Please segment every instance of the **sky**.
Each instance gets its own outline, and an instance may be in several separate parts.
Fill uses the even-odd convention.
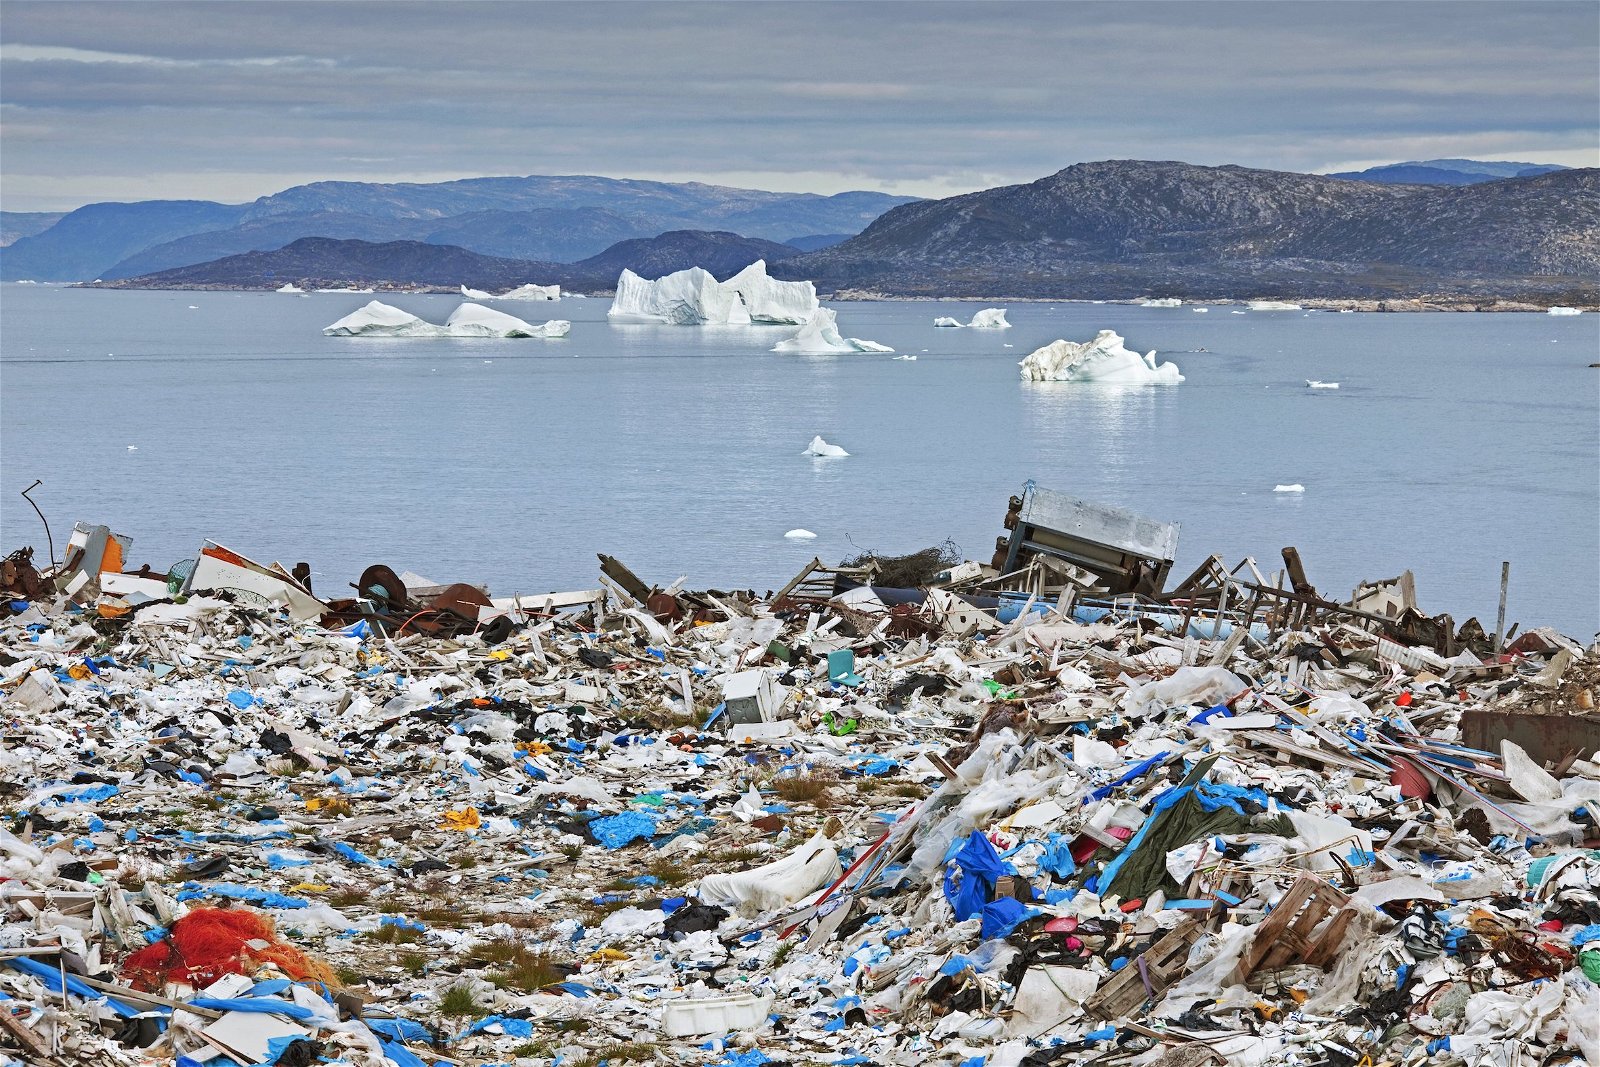
[[[1600,10],[1592,0],[1509,2],[1051,2],[649,3],[65,2],[0,0],[0,203],[6,210],[65,210],[93,201],[191,197],[241,203],[309,180],[432,181],[483,175],[591,174],[829,193],[855,188],[933,197],[1035,179],[1077,162],[1134,157],[1318,172],[1448,156],[1600,166]]]

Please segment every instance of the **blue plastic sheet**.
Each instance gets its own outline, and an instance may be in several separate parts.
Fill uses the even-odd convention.
[[[1003,862],[988,839],[980,831],[973,831],[967,841],[951,859],[954,869],[947,869],[944,884],[944,892],[954,909],[958,921],[965,921],[980,913],[987,902],[999,877],[1011,872],[1011,867]]]
[[[20,957],[0,961],[0,964],[31,975],[41,980],[50,991],[58,994],[62,993],[61,972],[56,966],[48,966],[30,958]],[[68,974],[66,978],[66,991],[89,1000],[104,999],[110,1008],[119,1016],[130,1017],[139,1014],[142,1009],[133,1007],[111,998],[106,994],[89,986],[76,976]]]
[[[1592,942],[1600,941],[1600,924],[1587,925],[1572,936],[1571,944],[1576,948]]]
[[[246,997],[242,998],[197,998],[187,1002],[194,1006],[219,1011],[235,1011],[251,1013],[280,1015],[300,1021],[312,1019],[315,1015],[310,1009],[278,998],[265,997],[257,998]]]
[[[176,895],[176,900],[183,901],[209,896],[238,900],[268,908],[291,909],[309,908],[309,901],[251,887],[223,884],[204,888],[197,887],[185,889]]]
[[[413,1020],[400,1018],[392,1019],[368,1018],[364,1020],[369,1029],[383,1037],[397,1041],[410,1041],[431,1042],[432,1038],[428,1030],[421,1024]]]
[[[1084,802],[1086,804],[1093,800],[1103,799],[1111,794],[1116,787],[1141,777],[1157,766],[1163,763],[1170,757],[1171,753],[1162,753],[1146,759],[1136,764],[1112,782],[1091,792]]]
[[[379,1042],[386,1057],[401,1067],[428,1067],[427,1063],[403,1045],[393,1041],[384,1040],[380,1038]]]
[[[1152,829],[1159,821],[1158,816],[1175,805],[1187,795],[1194,791],[1195,786],[1177,786],[1164,791],[1153,803],[1149,816],[1124,848],[1106,866],[1096,879],[1094,890],[1099,896],[1105,896],[1108,892],[1122,866],[1137,850]]]
[[[637,840],[653,837],[657,827],[654,818],[641,812],[627,811],[617,815],[595,819],[587,827],[597,843],[608,849],[615,850]]]
[[[1011,897],[1002,897],[984,906],[982,910],[982,921],[980,936],[982,940],[1006,937],[1025,921],[1040,912]]]
[[[1077,865],[1071,853],[1071,839],[1057,832],[1050,832],[1044,850],[1037,862],[1038,868],[1051,874],[1061,881],[1069,879],[1077,870]]]

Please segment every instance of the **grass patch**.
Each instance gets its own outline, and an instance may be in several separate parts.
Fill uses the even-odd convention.
[[[394,924],[388,924],[360,935],[363,939],[385,944],[414,944],[423,940],[425,936],[425,931]]]
[[[574,1062],[573,1067],[596,1067],[603,1062],[611,1063],[636,1062],[644,1063],[656,1061],[660,1053],[660,1046],[656,1043],[624,1043],[599,1049],[583,1059]]]
[[[517,929],[535,931],[542,930],[549,926],[551,921],[548,917],[527,912],[503,912],[486,915],[481,918],[486,925],[505,924]]]
[[[794,941],[788,940],[782,943],[774,953],[768,965],[770,967],[775,969],[781,966],[792,952],[794,945]]]
[[[559,847],[560,853],[569,860],[575,861],[581,856],[583,849],[583,845],[572,843],[570,844],[564,844]]]
[[[682,885],[693,880],[694,876],[686,863],[670,858],[657,858],[648,863],[648,873],[656,878],[661,886],[673,887]]]
[[[593,901],[585,901],[578,909],[577,918],[586,926],[596,926],[612,913],[630,906],[633,902],[627,899],[602,903]]]
[[[475,869],[478,865],[478,861],[476,857],[472,856],[466,856],[459,860],[456,864],[456,870],[468,870]]]
[[[415,917],[419,920],[430,924],[457,928],[478,921],[477,913],[469,909],[440,906],[431,906],[415,912]]]
[[[365,971],[345,965],[340,965],[334,969],[335,976],[342,985],[351,986],[364,983],[366,979]]]
[[[425,972],[428,962],[428,957],[425,953],[413,950],[400,952],[397,957],[397,964],[414,977],[419,977]]]
[[[368,890],[358,887],[343,887],[329,893],[325,898],[329,904],[337,908],[344,908],[366,904],[371,896]]]
[[[440,1012],[448,1017],[461,1017],[480,1014],[483,1008],[470,988],[464,985],[455,985],[446,990],[440,1001]]]
[[[833,775],[820,772],[781,774],[769,782],[779,797],[790,803],[809,803],[817,807],[826,807],[831,801],[831,788],[837,780]]]

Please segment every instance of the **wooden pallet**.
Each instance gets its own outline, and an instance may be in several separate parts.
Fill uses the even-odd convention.
[[[1340,946],[1356,911],[1347,907],[1349,896],[1314,874],[1304,873],[1299,875],[1270,914],[1255,929],[1255,934],[1232,975],[1229,983],[1242,983],[1258,970],[1273,970],[1297,963],[1326,968]],[[1332,913],[1332,918],[1321,932],[1313,937],[1313,932]]]

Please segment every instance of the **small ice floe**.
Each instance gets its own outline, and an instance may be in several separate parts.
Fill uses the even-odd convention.
[[[1328,382],[1324,381],[1307,379],[1305,382],[1307,388],[1321,390],[1337,390],[1340,386],[1340,382]]]
[[[1196,313],[1208,313],[1210,309],[1205,307],[1196,307],[1191,309]]]
[[[1355,314],[1354,309],[1339,309],[1339,314]]]
[[[849,453],[841,447],[827,442],[819,435],[813,437],[807,448],[802,454],[803,456],[816,457],[838,458],[849,457]]]
[[[1010,343],[1003,343],[1002,347],[1007,348],[1012,348],[1015,346]]]
[[[469,300],[482,300],[491,299],[494,297],[488,292],[470,288],[463,283],[460,287],[460,295]]]
[[[1286,301],[1270,300],[1249,301],[1248,308],[1253,311],[1299,311],[1304,310],[1300,304]]]
[[[126,447],[127,451],[133,452],[138,450],[138,446],[134,445],[127,445]]]
[[[799,354],[822,354],[868,352],[890,353],[894,351],[892,347],[863,339],[842,337],[838,331],[835,312],[830,308],[818,307],[796,335],[773,346],[772,352]]]
[[[892,361],[916,361],[918,357],[916,355],[906,354],[892,357]]]
[[[1174,308],[1182,306],[1182,300],[1178,298],[1152,298],[1142,302],[1141,307],[1152,308]]]
[[[1273,493],[1304,493],[1305,489],[1304,485],[1299,483],[1292,483],[1290,484],[1278,484],[1274,486]]]
[[[789,531],[784,534],[785,539],[800,540],[805,540],[816,539],[818,535],[813,532],[803,528],[797,528]]]
[[[1229,313],[1236,315],[1242,315],[1247,313],[1244,311],[1235,309]]]
[[[1547,309],[1547,314],[1553,316],[1576,316],[1582,314],[1582,309],[1564,306],[1555,306]]]
[[[305,290],[291,282],[284,285],[274,291],[281,294],[298,295],[304,294]]]
[[[192,310],[199,309],[199,305],[189,305],[188,308]]]
[[[953,317],[942,316],[936,318],[933,323],[934,326],[940,328],[961,328],[965,325]]]

